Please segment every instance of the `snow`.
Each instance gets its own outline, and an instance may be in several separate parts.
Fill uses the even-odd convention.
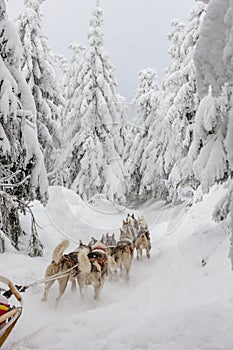
[[[227,190],[223,187],[215,186],[210,193],[204,196],[202,202],[197,203],[189,210],[182,205],[174,207],[166,206],[161,202],[151,202],[135,212],[136,215],[143,214],[150,227],[152,248],[150,260],[138,261],[134,258],[128,284],[122,276],[116,283],[107,279],[99,302],[94,301],[92,290],[88,289],[84,300],[80,299],[79,291],[73,292],[68,287],[57,309],[54,308],[57,286],[52,286],[47,304],[41,302],[43,284],[28,289],[24,296],[24,309],[21,317],[3,348],[10,350],[62,350],[66,349],[127,350],[131,349],[142,350],[184,350],[188,349],[215,350],[231,350],[233,345],[233,279],[228,255],[230,243],[227,229],[224,225],[212,221],[212,213],[216,204]],[[70,242],[69,252],[78,245],[79,238],[88,243],[91,236],[99,237],[106,232],[115,232],[118,237],[122,219],[127,216],[128,209],[120,206],[115,207],[102,196],[96,196],[90,203],[84,203],[79,196],[70,190],[60,187],[50,187],[49,192],[50,199],[46,209],[37,202],[33,202],[33,209],[38,225],[38,232],[45,249],[43,258],[31,258],[21,253],[8,252],[1,255],[1,269],[0,274],[5,275],[18,284],[27,284],[43,278],[45,268],[50,262],[53,249],[64,237],[74,241]],[[28,223],[24,216],[22,223],[26,228]],[[201,266],[203,258],[207,265]]]

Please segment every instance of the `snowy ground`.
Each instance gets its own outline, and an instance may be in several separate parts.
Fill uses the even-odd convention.
[[[224,191],[215,189],[211,194],[205,196],[203,202],[197,204],[189,211],[181,207],[165,208],[162,203],[152,203],[135,214],[143,213],[151,229],[152,250],[151,259],[139,262],[134,259],[129,284],[122,279],[116,282],[107,280],[98,303],[93,300],[91,290],[87,291],[86,299],[82,301],[78,292],[72,292],[69,286],[58,308],[54,310],[54,301],[57,291],[56,285],[52,289],[47,303],[41,303],[43,284],[30,289],[24,294],[24,308],[22,316],[3,348],[10,350],[62,350],[66,349],[125,350],[197,350],[233,350],[233,275],[228,257],[229,239],[224,225],[214,223],[211,218],[213,207]],[[103,233],[119,232],[122,219],[126,217],[128,211],[123,208],[116,208],[100,198],[95,200],[90,207],[86,205],[73,192],[56,187],[50,189],[50,201],[46,210],[35,202],[34,210],[38,223],[41,227],[38,232],[46,248],[44,257],[33,259],[25,255],[14,253],[7,253],[0,256],[1,265],[0,274],[6,275],[16,283],[27,284],[42,278],[46,267],[51,259],[51,254],[56,244],[66,237],[72,239],[69,251],[76,247],[79,239],[87,242],[92,235],[98,237]],[[201,260],[206,260],[206,265],[202,267]]]

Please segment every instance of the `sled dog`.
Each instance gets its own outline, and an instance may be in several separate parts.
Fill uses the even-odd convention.
[[[143,249],[145,249],[147,258],[150,258],[151,243],[150,242],[150,234],[148,230],[141,230],[140,232],[139,230],[138,236],[135,241],[135,246],[137,254],[137,259],[138,261],[140,257],[142,261],[142,255]]]
[[[138,218],[137,220],[138,224],[138,228],[139,232],[141,230],[148,230],[148,225],[145,220],[143,215],[139,217]]]
[[[108,274],[108,257],[107,252],[106,245],[101,242],[102,241],[97,241],[92,247],[92,252],[88,253],[88,257],[91,267],[90,271],[87,273],[81,273],[77,275],[77,279],[80,291],[81,297],[85,297],[83,291],[84,287],[89,285],[93,285],[94,289],[94,299],[98,300],[106,278]]]
[[[59,285],[59,290],[58,295],[56,299],[56,306],[59,302],[66,289],[69,278],[73,278],[77,275],[88,274],[91,270],[91,265],[90,261],[88,257],[89,250],[85,247],[81,248],[81,246],[75,251],[68,254],[63,254],[69,245],[69,240],[64,240],[60,242],[54,250],[52,256],[52,262],[48,266],[45,273],[45,284],[43,296],[42,300],[45,301],[47,300],[49,290],[56,280],[58,281]]]
[[[126,273],[126,280],[128,280],[133,256],[133,245],[132,241],[128,238],[122,238],[119,242],[118,240],[116,247],[110,247],[108,250],[110,256],[109,263],[109,268],[110,272],[116,276],[119,269],[122,273],[123,269],[124,269]]]
[[[127,218],[124,220],[123,220],[121,232],[120,239],[125,238],[129,238],[132,240],[137,236],[138,232],[138,223],[134,216],[134,214],[130,215],[128,212]]]

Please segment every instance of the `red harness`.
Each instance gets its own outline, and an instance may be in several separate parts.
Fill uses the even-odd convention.
[[[73,267],[75,271],[78,271],[78,265],[77,267],[78,260],[71,259],[73,258],[68,254],[69,255],[64,255],[62,260],[62,264],[66,263],[67,265],[67,267],[71,269]]]
[[[106,256],[105,254],[101,254],[98,258],[96,257],[90,258],[90,260],[91,262],[96,261],[97,261],[97,262],[100,266],[102,272],[103,270],[106,266]],[[96,246],[94,250],[92,253],[95,253],[95,249],[99,249],[99,247],[97,248]],[[100,249],[105,252],[103,249],[104,248]]]
[[[102,250],[105,254],[107,250],[105,247],[100,246],[96,246],[95,248],[94,246],[93,252],[96,250]]]

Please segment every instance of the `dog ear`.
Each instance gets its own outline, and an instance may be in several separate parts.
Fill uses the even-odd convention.
[[[130,214],[128,212],[127,216],[130,217]]]
[[[134,219],[135,219],[134,214],[133,212],[132,217]]]
[[[124,219],[123,221],[123,225],[126,225],[126,223]]]

